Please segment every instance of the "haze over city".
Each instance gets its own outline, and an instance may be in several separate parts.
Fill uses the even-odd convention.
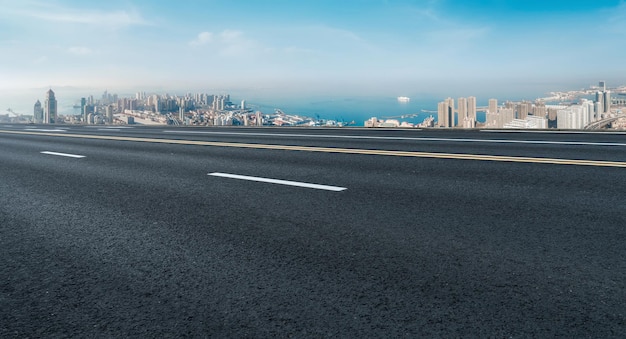
[[[126,90],[233,90],[255,92],[259,95],[354,94],[412,95],[420,93],[444,97],[449,95],[514,96],[518,93],[539,93],[585,87],[602,79],[618,85],[625,66],[621,60],[624,53],[626,6],[622,1],[550,2],[528,1],[341,1],[198,1],[156,2],[147,0],[90,2],[68,0],[50,1],[4,1],[0,3],[0,89],[7,90],[60,87]]]
[[[357,338],[613,338],[626,337],[626,226],[626,77],[626,0],[567,1],[353,0],[176,0],[0,0],[0,338],[78,337]]]

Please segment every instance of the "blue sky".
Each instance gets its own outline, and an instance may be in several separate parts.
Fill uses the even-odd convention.
[[[190,90],[234,89],[289,94],[307,92],[313,93],[407,95],[424,92],[440,95],[487,95],[492,92],[506,92],[578,88],[603,80],[621,86],[626,67],[626,4],[622,1],[510,1],[402,0],[286,1],[211,0],[201,1],[114,0],[94,2],[67,0],[0,0],[0,89],[30,88],[64,86],[97,88]]]

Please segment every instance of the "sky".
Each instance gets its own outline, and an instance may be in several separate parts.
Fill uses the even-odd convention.
[[[493,93],[577,89],[605,80],[611,85],[623,85],[626,68],[626,2],[607,0],[580,1],[490,0],[469,1],[449,0],[317,0],[313,1],[275,0],[181,0],[175,1],[141,0],[80,1],[74,0],[0,0],[0,91],[54,87],[108,89],[112,92],[143,90],[198,91],[236,90],[291,95],[306,93],[345,95],[410,95],[416,93],[429,93],[433,95],[487,95]]]

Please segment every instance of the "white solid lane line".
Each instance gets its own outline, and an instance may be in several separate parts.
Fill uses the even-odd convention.
[[[540,134],[590,134],[603,135],[607,134],[616,135],[622,135],[626,134],[626,132],[612,131],[596,131],[566,130],[553,130],[555,131],[547,130],[542,130],[520,129],[504,129],[500,130],[494,129],[484,129],[479,132],[496,133],[524,133],[531,134],[529,133]]]
[[[292,186],[308,188],[321,190],[325,190],[338,192],[346,190],[348,188],[340,187],[323,185],[307,183],[275,179],[256,177],[239,175],[233,174],[214,172],[207,175],[211,176],[235,179],[252,181],[285,185]]]
[[[123,126],[103,126],[105,127],[99,126],[82,126],[85,128],[90,128],[107,129],[132,129],[135,127]]]
[[[39,153],[50,155],[60,156],[74,158],[83,158],[86,157],[82,155],[78,155],[72,154],[62,153],[47,151],[43,151]]]
[[[44,129],[30,128],[26,128],[25,131],[30,131],[47,132],[67,132],[67,130],[65,129]]]
[[[420,141],[466,142],[485,143],[491,143],[536,144],[574,145],[582,146],[626,146],[626,143],[592,142],[562,141],[525,140],[489,139],[452,138],[418,137],[396,137],[374,136],[343,135],[305,134],[266,133],[226,132],[198,131],[172,131],[164,130],[163,133],[195,134],[218,135],[253,136],[287,137],[308,138],[326,138],[349,139],[393,140]]]

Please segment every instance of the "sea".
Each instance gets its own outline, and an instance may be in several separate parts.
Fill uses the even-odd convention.
[[[249,107],[264,113],[272,113],[277,109],[289,114],[311,117],[315,119],[330,120],[341,122],[356,126],[363,126],[366,120],[375,117],[382,120],[387,119],[395,119],[412,123],[418,123],[432,115],[436,118],[437,103],[442,100],[435,98],[412,98],[407,102],[398,101],[397,97],[372,96],[364,97],[316,97],[284,98],[270,101],[260,98],[257,102],[250,101]]]

